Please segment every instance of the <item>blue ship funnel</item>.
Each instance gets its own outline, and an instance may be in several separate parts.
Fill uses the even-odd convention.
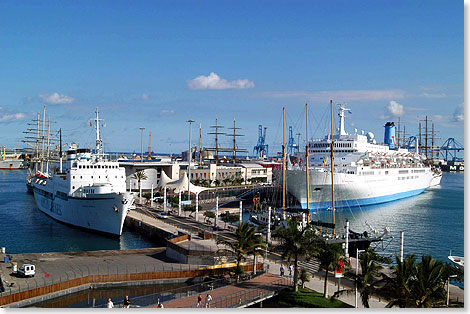
[[[385,125],[384,143],[389,145],[390,150],[391,149],[395,149],[396,147],[396,129],[394,123],[395,122],[387,122]]]

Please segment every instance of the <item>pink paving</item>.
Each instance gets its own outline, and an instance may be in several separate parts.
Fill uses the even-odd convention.
[[[212,297],[211,308],[217,308],[236,307],[241,304],[245,304],[250,301],[265,295],[282,289],[290,285],[291,281],[285,278],[270,273],[266,273],[248,281],[235,285],[228,286],[201,293],[204,302],[208,292]],[[176,300],[172,300],[164,303],[164,308],[185,308],[196,307],[198,295],[194,295],[192,296],[183,298]],[[157,307],[155,305],[150,307]]]

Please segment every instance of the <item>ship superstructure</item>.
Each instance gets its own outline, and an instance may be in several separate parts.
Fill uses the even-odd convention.
[[[0,170],[7,169],[7,170],[11,170],[20,169],[24,167],[24,161],[21,157],[21,154],[15,152],[11,152],[7,153],[4,145],[1,152],[0,153]]]
[[[412,152],[407,149],[397,147],[395,140],[395,127],[392,121],[385,124],[385,135],[384,144],[377,144],[373,133],[361,134],[349,134],[345,131],[344,124],[345,113],[349,110],[340,104],[338,115],[340,122],[338,133],[331,138],[330,134],[319,140],[309,140],[308,146],[309,154],[309,210],[329,209],[332,205],[330,160],[331,162],[331,145],[333,140],[334,155],[335,207],[351,207],[375,204],[396,200],[421,193],[428,187],[439,184],[442,176],[439,170],[431,167],[425,163],[426,158],[417,152]],[[307,192],[305,176],[305,153],[297,153],[299,162],[287,170],[287,184],[289,192],[297,198],[303,209],[307,208]]]
[[[125,177],[125,169],[119,166],[119,162],[108,160],[102,149],[102,141],[100,136],[98,110],[97,108],[95,121],[96,133],[96,145],[94,153],[91,149],[81,149],[75,146],[71,147],[66,154],[66,164],[63,170],[61,159],[59,171],[55,174],[36,172],[32,178],[32,183],[35,199],[39,209],[56,220],[72,225],[117,236],[121,235],[124,220],[134,200],[134,194],[126,192]]]

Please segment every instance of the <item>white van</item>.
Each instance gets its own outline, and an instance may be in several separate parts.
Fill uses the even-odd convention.
[[[18,270],[18,274],[24,277],[28,277],[29,276],[34,277],[35,273],[35,266],[31,264],[23,264]]]

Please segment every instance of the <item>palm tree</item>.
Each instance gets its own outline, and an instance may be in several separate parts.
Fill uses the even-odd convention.
[[[388,258],[379,256],[373,249],[369,249],[362,253],[359,261],[361,266],[361,274],[357,276],[356,281],[358,290],[360,290],[361,301],[365,308],[369,308],[369,301],[370,297],[376,290],[375,286],[380,282],[379,276],[383,267],[380,263],[389,263],[392,261]]]
[[[392,298],[386,307],[398,306],[402,308],[407,307],[429,308],[441,305],[445,303],[446,293],[444,288],[446,277],[446,272],[444,264],[438,260],[433,260],[431,256],[422,256],[421,262],[417,263],[414,255],[406,256],[402,263],[396,255],[396,261],[397,265],[393,267],[394,271],[391,278],[383,274],[386,283],[383,289],[386,294]]]
[[[343,253],[343,250],[340,244],[336,243],[327,243],[325,239],[319,242],[319,244],[315,252],[315,255],[320,262],[320,268],[325,271],[325,275],[324,292],[323,297],[327,298],[328,292],[328,277],[329,271],[332,267],[336,265],[339,259]]]
[[[255,248],[265,248],[266,245],[261,236],[257,234],[255,228],[250,225],[246,223],[240,223],[236,231],[235,236],[235,242],[223,240],[218,240],[217,243],[220,244],[224,244],[226,248],[218,250],[229,252],[235,255],[237,264],[236,269],[236,273],[239,274],[243,272],[243,270],[240,265],[241,261],[246,259],[247,254],[253,254]]]
[[[412,299],[413,279],[415,273],[416,259],[414,255],[406,255],[402,263],[399,257],[395,254],[396,265],[391,267],[393,271],[391,277],[385,274],[382,274],[385,284],[382,289],[389,299],[389,302],[386,307],[390,308],[394,306],[397,306],[401,308],[411,307],[415,304]]]
[[[133,178],[137,180],[138,180],[139,192],[139,199],[141,202],[141,181],[147,179],[147,175],[146,177],[144,170],[140,170],[133,174]]]
[[[277,229],[273,235],[273,239],[277,239],[278,243],[275,248],[282,252],[282,257],[290,260],[294,259],[294,290],[298,292],[298,280],[299,276],[298,271],[298,263],[301,258],[310,259],[317,241],[317,233],[313,230],[311,225],[308,225],[304,228],[299,228],[297,221],[288,218],[288,228]]]
[[[422,256],[421,262],[416,265],[416,279],[413,286],[413,291],[416,307],[421,308],[429,308],[444,304],[446,296],[446,292],[444,286],[445,280],[448,278],[443,278],[445,269],[443,263],[432,258],[432,256]]]

